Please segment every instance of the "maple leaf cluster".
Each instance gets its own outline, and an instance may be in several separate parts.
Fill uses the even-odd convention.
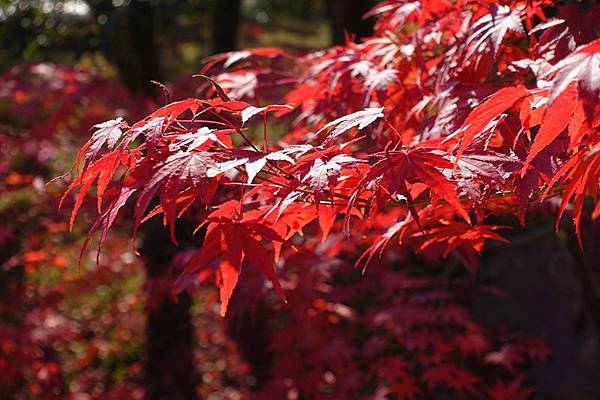
[[[297,58],[274,49],[247,50],[213,57],[204,69],[208,86],[206,98],[190,98],[168,104],[131,126],[119,118],[96,125],[92,137],[76,158],[84,166],[66,193],[79,187],[71,224],[88,189],[95,183],[100,215],[94,226],[104,238],[117,213],[130,197],[135,197],[135,232],[148,216],[160,214],[173,233],[174,221],[194,205],[206,209],[201,224],[208,224],[208,242],[188,268],[203,268],[218,258],[224,305],[231,294],[244,259],[277,282],[273,268],[287,251],[292,251],[304,226],[318,220],[324,241],[335,231],[337,240],[357,240],[366,235],[371,245],[361,260],[383,249],[393,238],[396,245],[413,247],[417,252],[436,251],[443,256],[458,252],[472,269],[486,239],[503,240],[495,231],[501,227],[485,224],[486,217],[495,213],[500,204],[522,218],[532,200],[544,199],[554,193],[562,196],[559,218],[573,199],[573,218],[578,227],[585,196],[596,198],[598,179],[598,69],[600,42],[581,32],[572,32],[576,6],[555,6],[549,1],[498,5],[492,2],[419,2],[387,1],[370,12],[379,17],[375,37]],[[261,90],[267,99],[282,91],[286,105],[256,106]],[[277,138],[268,117],[294,128]],[[553,6],[571,19],[545,18],[545,10]],[[257,120],[263,122],[262,144],[252,123]],[[511,40],[526,37],[530,45],[510,46]],[[147,214],[156,195],[159,204]],[[213,73],[220,67],[228,72]]]
[[[220,289],[221,312],[224,316],[244,268],[250,267],[264,275],[281,297],[293,303],[296,290],[290,275],[304,256],[302,275],[323,275],[323,259],[343,259],[364,268],[378,258],[391,259],[408,250],[430,260],[452,257],[469,271],[476,271],[478,258],[488,240],[505,241],[490,216],[509,215],[525,223],[528,210],[541,204],[552,204],[558,196],[557,222],[568,209],[578,232],[587,197],[594,203],[593,216],[600,214],[597,192],[600,181],[600,112],[598,108],[600,43],[589,15],[599,15],[599,6],[562,5],[552,1],[407,1],[383,1],[369,13],[377,18],[374,37],[301,56],[274,49],[251,49],[212,57],[198,76],[199,96],[169,103],[132,125],[118,118],[95,126],[91,139],[81,150],[75,163],[81,167],[64,196],[76,192],[71,225],[89,189],[95,184],[99,215],[89,233],[100,232],[100,245],[128,200],[134,205],[134,237],[145,220],[161,215],[174,243],[176,219],[186,216],[205,232],[204,243],[183,267],[174,288],[181,291],[213,275]],[[437,382],[470,382],[467,387],[453,389],[461,395],[476,386],[476,380],[438,361],[430,372],[427,361],[420,360],[428,378],[424,387],[399,375],[389,378],[389,386],[398,385],[409,399],[424,390],[433,390]],[[496,398],[526,397],[515,382],[496,387]],[[388,363],[402,364],[408,361],[395,358]]]
[[[364,276],[350,264],[328,255],[315,256],[309,252],[301,252],[293,258],[293,268],[288,273],[284,285],[287,289],[289,305],[280,305],[262,323],[274,334],[269,347],[274,359],[270,378],[257,395],[258,399],[286,398],[295,393],[311,398],[383,399],[387,398],[414,399],[423,397],[446,396],[453,398],[526,399],[534,392],[524,380],[524,374],[532,363],[546,358],[549,350],[540,339],[516,334],[498,334],[485,329],[470,316],[468,303],[469,279],[449,279],[445,277],[415,276],[414,271],[398,270],[397,265],[411,265],[411,261],[403,257],[392,263],[373,262]],[[234,295],[230,311],[235,320],[248,302],[266,302],[250,294]],[[253,278],[246,277],[242,284],[252,286]],[[345,250],[352,253],[352,243],[347,243]],[[320,272],[312,270],[313,263],[318,263]],[[423,265],[415,267],[424,272]]]

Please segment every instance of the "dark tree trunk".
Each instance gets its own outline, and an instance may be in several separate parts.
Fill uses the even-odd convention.
[[[227,318],[227,333],[236,343],[239,351],[243,358],[250,365],[255,382],[254,388],[259,389],[266,385],[271,377],[273,362],[273,356],[269,346],[273,339],[268,324],[271,317],[272,309],[261,296],[263,285],[263,277],[256,271],[249,268],[244,268],[240,276],[240,280],[230,301]]]
[[[151,80],[160,81],[162,77],[158,45],[156,32],[159,27],[158,6],[149,1],[139,0],[132,0],[128,6],[115,8],[102,2],[98,3],[95,8],[95,13],[108,15],[109,19],[104,28],[104,39],[103,50],[108,59],[117,66],[120,79],[127,88],[133,93],[151,96],[156,92]]]
[[[600,364],[600,345],[598,341],[598,300],[594,292],[594,275],[591,268],[597,269],[597,255],[592,251],[593,263],[583,255],[570,226],[563,232],[566,240],[559,238],[554,230],[554,220],[537,227],[529,223],[526,232],[509,238],[512,243],[504,245],[489,246],[482,259],[477,276],[480,287],[473,297],[473,310],[475,318],[492,330],[505,329],[543,338],[551,350],[550,359],[545,362],[534,365],[528,375],[536,389],[537,398],[552,400],[574,398],[585,400],[600,399],[600,388],[597,377]],[[596,235],[583,245],[597,245],[599,241]],[[503,296],[491,293],[489,286],[501,290]]]
[[[146,400],[192,400],[197,398],[195,388],[196,377],[193,361],[194,336],[190,313],[191,299],[187,293],[180,294],[176,300],[170,296],[171,280],[170,264],[177,248],[170,242],[168,232],[162,227],[160,217],[145,223],[143,230],[143,244],[140,250],[146,260],[148,300],[147,307],[148,313],[146,331],[147,360],[145,370]]]
[[[163,297],[148,314],[146,331],[147,349],[147,360],[145,368],[145,377],[146,399],[153,400],[191,400],[196,399],[193,358],[193,328],[190,318],[190,310],[191,300],[188,294],[184,293],[179,296],[177,303],[167,296]],[[159,273],[160,267],[149,262],[147,266],[148,274]]]
[[[237,38],[239,27],[241,0],[217,0],[215,3],[213,15],[213,53],[221,53],[235,50],[237,47]]]
[[[160,219],[154,219],[145,224],[142,228],[143,243],[140,250],[146,260],[147,298],[146,350],[145,377],[146,400],[193,400],[197,399],[195,387],[196,379],[193,361],[193,328],[190,315],[191,299],[187,293],[183,293],[174,300],[170,295],[170,275],[169,266],[177,248],[169,241],[169,235],[160,223]],[[105,31],[107,47],[105,51],[108,58],[116,64],[121,81],[134,93],[152,97],[158,94],[151,80],[161,81],[162,77],[156,33],[158,24],[157,7],[151,1],[133,0],[128,6],[99,11],[111,14]]]
[[[600,222],[596,219],[589,218],[589,215],[583,215],[581,223],[581,237],[583,249],[580,245],[576,233],[572,227],[567,228],[567,242],[571,251],[575,263],[577,280],[579,280],[582,292],[582,299],[584,303],[584,310],[588,315],[594,327],[597,339],[600,341],[600,266],[598,262],[600,255]],[[600,342],[598,347],[600,350]]]
[[[353,1],[343,0],[329,0],[327,3],[327,11],[332,27],[332,42],[335,44],[343,44],[345,39],[345,32],[352,34],[357,39],[363,38],[371,35],[373,31],[373,22],[369,19],[363,19],[364,14],[368,12],[374,4],[371,0],[357,0]]]

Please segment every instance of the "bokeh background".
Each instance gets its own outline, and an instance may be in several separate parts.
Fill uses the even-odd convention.
[[[0,12],[2,24],[0,30],[0,68],[4,69],[23,62],[49,62],[86,65],[100,69],[105,77],[118,77],[128,89],[135,92],[148,90],[147,85],[151,79],[159,81],[173,80],[199,69],[203,59],[212,54],[250,47],[275,47],[299,51],[326,48],[332,43],[342,43],[346,29],[359,37],[367,36],[371,31],[371,21],[361,18],[371,7],[371,1],[277,0],[195,0],[186,1],[166,0],[144,1],[119,0],[93,1],[17,1],[3,0]]]

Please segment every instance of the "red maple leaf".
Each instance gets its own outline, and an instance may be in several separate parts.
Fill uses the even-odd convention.
[[[245,260],[273,282],[276,290],[283,298],[285,297],[274,270],[274,252],[266,249],[262,243],[264,241],[275,242],[282,242],[283,240],[274,230],[265,226],[260,220],[236,221],[223,217],[209,217],[206,235],[202,248],[194,255],[185,268],[185,274],[204,268],[217,258],[219,259],[219,267],[218,284],[220,288],[221,308],[221,315],[225,315],[233,291],[237,284],[243,261]]]

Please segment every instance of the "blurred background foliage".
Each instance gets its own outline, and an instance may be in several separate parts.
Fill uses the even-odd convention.
[[[167,0],[0,0],[0,69],[4,70],[25,61],[33,62],[80,63],[100,67],[106,74],[119,77],[130,90],[148,92],[148,80],[168,80],[196,71],[204,58],[214,53],[252,47],[280,47],[297,52],[325,48],[333,42],[341,43],[344,39],[344,28],[362,36],[369,35],[371,22],[362,20],[362,16],[371,6],[371,1],[317,0],[191,0],[187,1]]]

